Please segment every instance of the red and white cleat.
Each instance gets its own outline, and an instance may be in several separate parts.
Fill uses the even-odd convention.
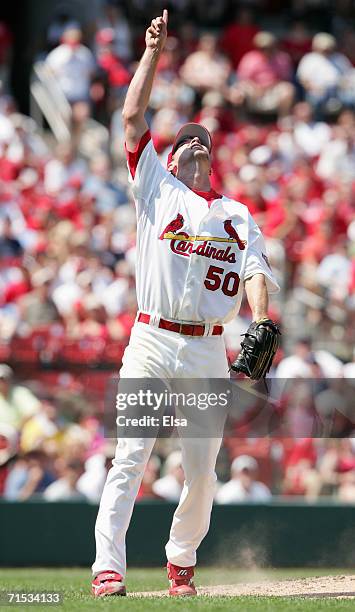
[[[180,567],[168,562],[167,565],[168,578],[170,583],[169,594],[171,596],[196,596],[197,592],[192,579],[194,575],[194,567]]]
[[[92,593],[94,597],[117,596],[126,596],[126,588],[123,581],[123,577],[119,573],[111,571],[105,571],[97,575],[92,582]]]

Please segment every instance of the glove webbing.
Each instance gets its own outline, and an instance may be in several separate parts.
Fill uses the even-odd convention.
[[[253,371],[251,372],[246,361],[246,365],[249,371],[249,376],[253,379],[258,379],[262,377],[265,377],[271,366],[272,360],[275,353],[277,349],[278,343],[278,337],[270,332],[268,332],[269,337],[271,334],[270,345],[268,350],[258,355],[253,354],[251,348],[243,342],[241,344],[245,352],[257,359],[257,364]],[[255,338],[257,343],[258,341],[257,336],[247,333],[243,335]]]

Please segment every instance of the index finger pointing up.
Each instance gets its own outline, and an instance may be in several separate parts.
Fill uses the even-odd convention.
[[[163,11],[163,20],[165,24],[166,26],[168,22],[168,11],[169,10],[165,9]]]

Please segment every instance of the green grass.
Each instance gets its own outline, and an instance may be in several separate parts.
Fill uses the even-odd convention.
[[[0,591],[18,590],[25,591],[59,591],[63,593],[64,601],[60,608],[69,612],[92,610],[116,610],[120,608],[137,612],[148,612],[158,610],[169,612],[211,611],[269,612],[290,611],[315,612],[321,610],[351,611],[355,608],[354,600],[342,600],[331,598],[285,597],[199,597],[190,599],[138,598],[109,598],[102,600],[93,600],[90,594],[90,571],[78,568],[42,569],[33,568],[9,569],[0,569]],[[252,582],[266,580],[274,581],[290,578],[297,578],[335,574],[353,574],[352,570],[336,569],[323,569],[267,570],[257,571],[223,568],[214,569],[201,567],[196,574],[196,585],[236,584],[242,582]],[[165,589],[167,585],[165,571],[161,569],[130,569],[127,578],[127,588],[133,592],[158,590]],[[0,610],[28,609],[33,607],[16,604],[11,606],[0,606]],[[38,609],[55,611],[59,607],[40,605]]]

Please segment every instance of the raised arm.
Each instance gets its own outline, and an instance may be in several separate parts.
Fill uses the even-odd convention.
[[[146,44],[146,48],[131,82],[128,89],[123,109],[123,115],[125,134],[125,138],[127,149],[132,152],[135,150],[141,138],[148,128],[145,118],[145,114],[149,101],[157,65],[167,36],[168,11],[165,9],[162,16],[153,19],[150,26],[147,30],[145,40]]]

